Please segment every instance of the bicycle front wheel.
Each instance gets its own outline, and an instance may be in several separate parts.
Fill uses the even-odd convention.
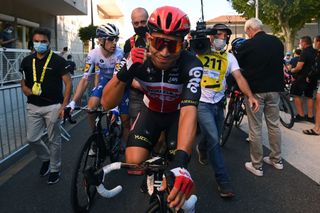
[[[283,126],[290,129],[291,128],[293,127],[294,123],[294,114],[292,106],[287,96],[283,93],[279,93],[280,95],[279,112],[280,121]]]
[[[93,199],[96,193],[96,187],[93,185],[89,185],[86,180],[84,174],[86,170],[90,168],[97,169],[101,166],[101,158],[99,158],[99,152],[95,149],[97,149],[96,144],[97,139],[97,135],[92,135],[87,141],[84,145],[77,160],[73,173],[71,185],[71,199],[73,210],[78,213],[88,212],[91,205],[92,205]]]
[[[224,146],[227,141],[229,137],[230,136],[234,121],[234,109],[230,109],[227,114],[225,119],[224,122],[222,130],[222,135],[220,141],[220,145],[221,147]]]

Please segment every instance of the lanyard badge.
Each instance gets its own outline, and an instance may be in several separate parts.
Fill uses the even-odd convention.
[[[35,95],[40,96],[42,92],[41,87],[41,83],[35,82],[34,83],[32,89],[32,94]]]
[[[49,55],[47,59],[43,68],[43,69],[40,80],[38,83],[36,76],[36,73],[35,58],[33,58],[33,65],[32,63],[33,71],[33,77],[34,83],[32,89],[32,94],[38,96],[40,96],[42,92],[41,85],[42,81],[43,82],[46,71],[47,66],[51,58],[53,51],[50,51]]]

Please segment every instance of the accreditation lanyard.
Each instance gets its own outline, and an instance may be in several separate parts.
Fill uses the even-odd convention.
[[[52,50],[51,50],[47,59],[43,68],[43,70],[40,78],[39,83],[42,83],[43,82],[46,71],[47,66],[51,59],[53,52]],[[36,82],[37,82],[36,69],[35,63],[36,59],[34,57],[33,59],[32,67],[33,69],[33,81]]]

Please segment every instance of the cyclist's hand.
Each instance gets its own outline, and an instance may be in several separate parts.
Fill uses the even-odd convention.
[[[167,198],[167,202],[169,203],[170,208],[175,208],[176,210],[180,209],[186,200],[190,197],[194,184],[189,172],[185,169],[180,167],[177,167],[165,173],[166,179],[166,184],[163,184],[161,189],[159,190],[165,190],[163,189],[167,186],[172,189],[171,190]]]
[[[146,59],[147,55],[147,50],[144,48],[132,48],[130,52],[130,54],[128,58],[126,63],[127,67],[127,70],[129,70],[132,65],[137,63],[139,64],[143,64]]]
[[[254,97],[249,97],[248,99],[251,110],[255,113],[258,111],[260,106],[259,107],[259,103],[258,100]]]

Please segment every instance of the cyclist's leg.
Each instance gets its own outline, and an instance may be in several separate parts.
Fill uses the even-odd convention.
[[[128,139],[128,137],[130,126],[129,109],[129,100],[128,95],[129,91],[127,88],[123,96],[123,97],[119,106],[120,116],[123,129],[122,132],[122,140],[126,143]]]
[[[100,80],[98,84],[95,88],[92,89],[90,99],[89,97],[88,103],[88,107],[89,109],[93,109],[97,108],[100,104],[100,100],[102,95],[102,92],[104,87],[107,83],[110,80],[105,78],[100,78]],[[92,130],[95,130],[95,123],[96,115],[94,114],[90,114],[89,112],[88,116],[89,124]]]
[[[133,125],[129,134],[127,146],[126,151],[126,162],[131,163],[140,163],[147,159],[153,147],[158,139],[160,135],[161,130],[158,124],[159,122],[155,119],[157,119],[155,115],[157,113],[151,111],[144,107],[138,115]]]

